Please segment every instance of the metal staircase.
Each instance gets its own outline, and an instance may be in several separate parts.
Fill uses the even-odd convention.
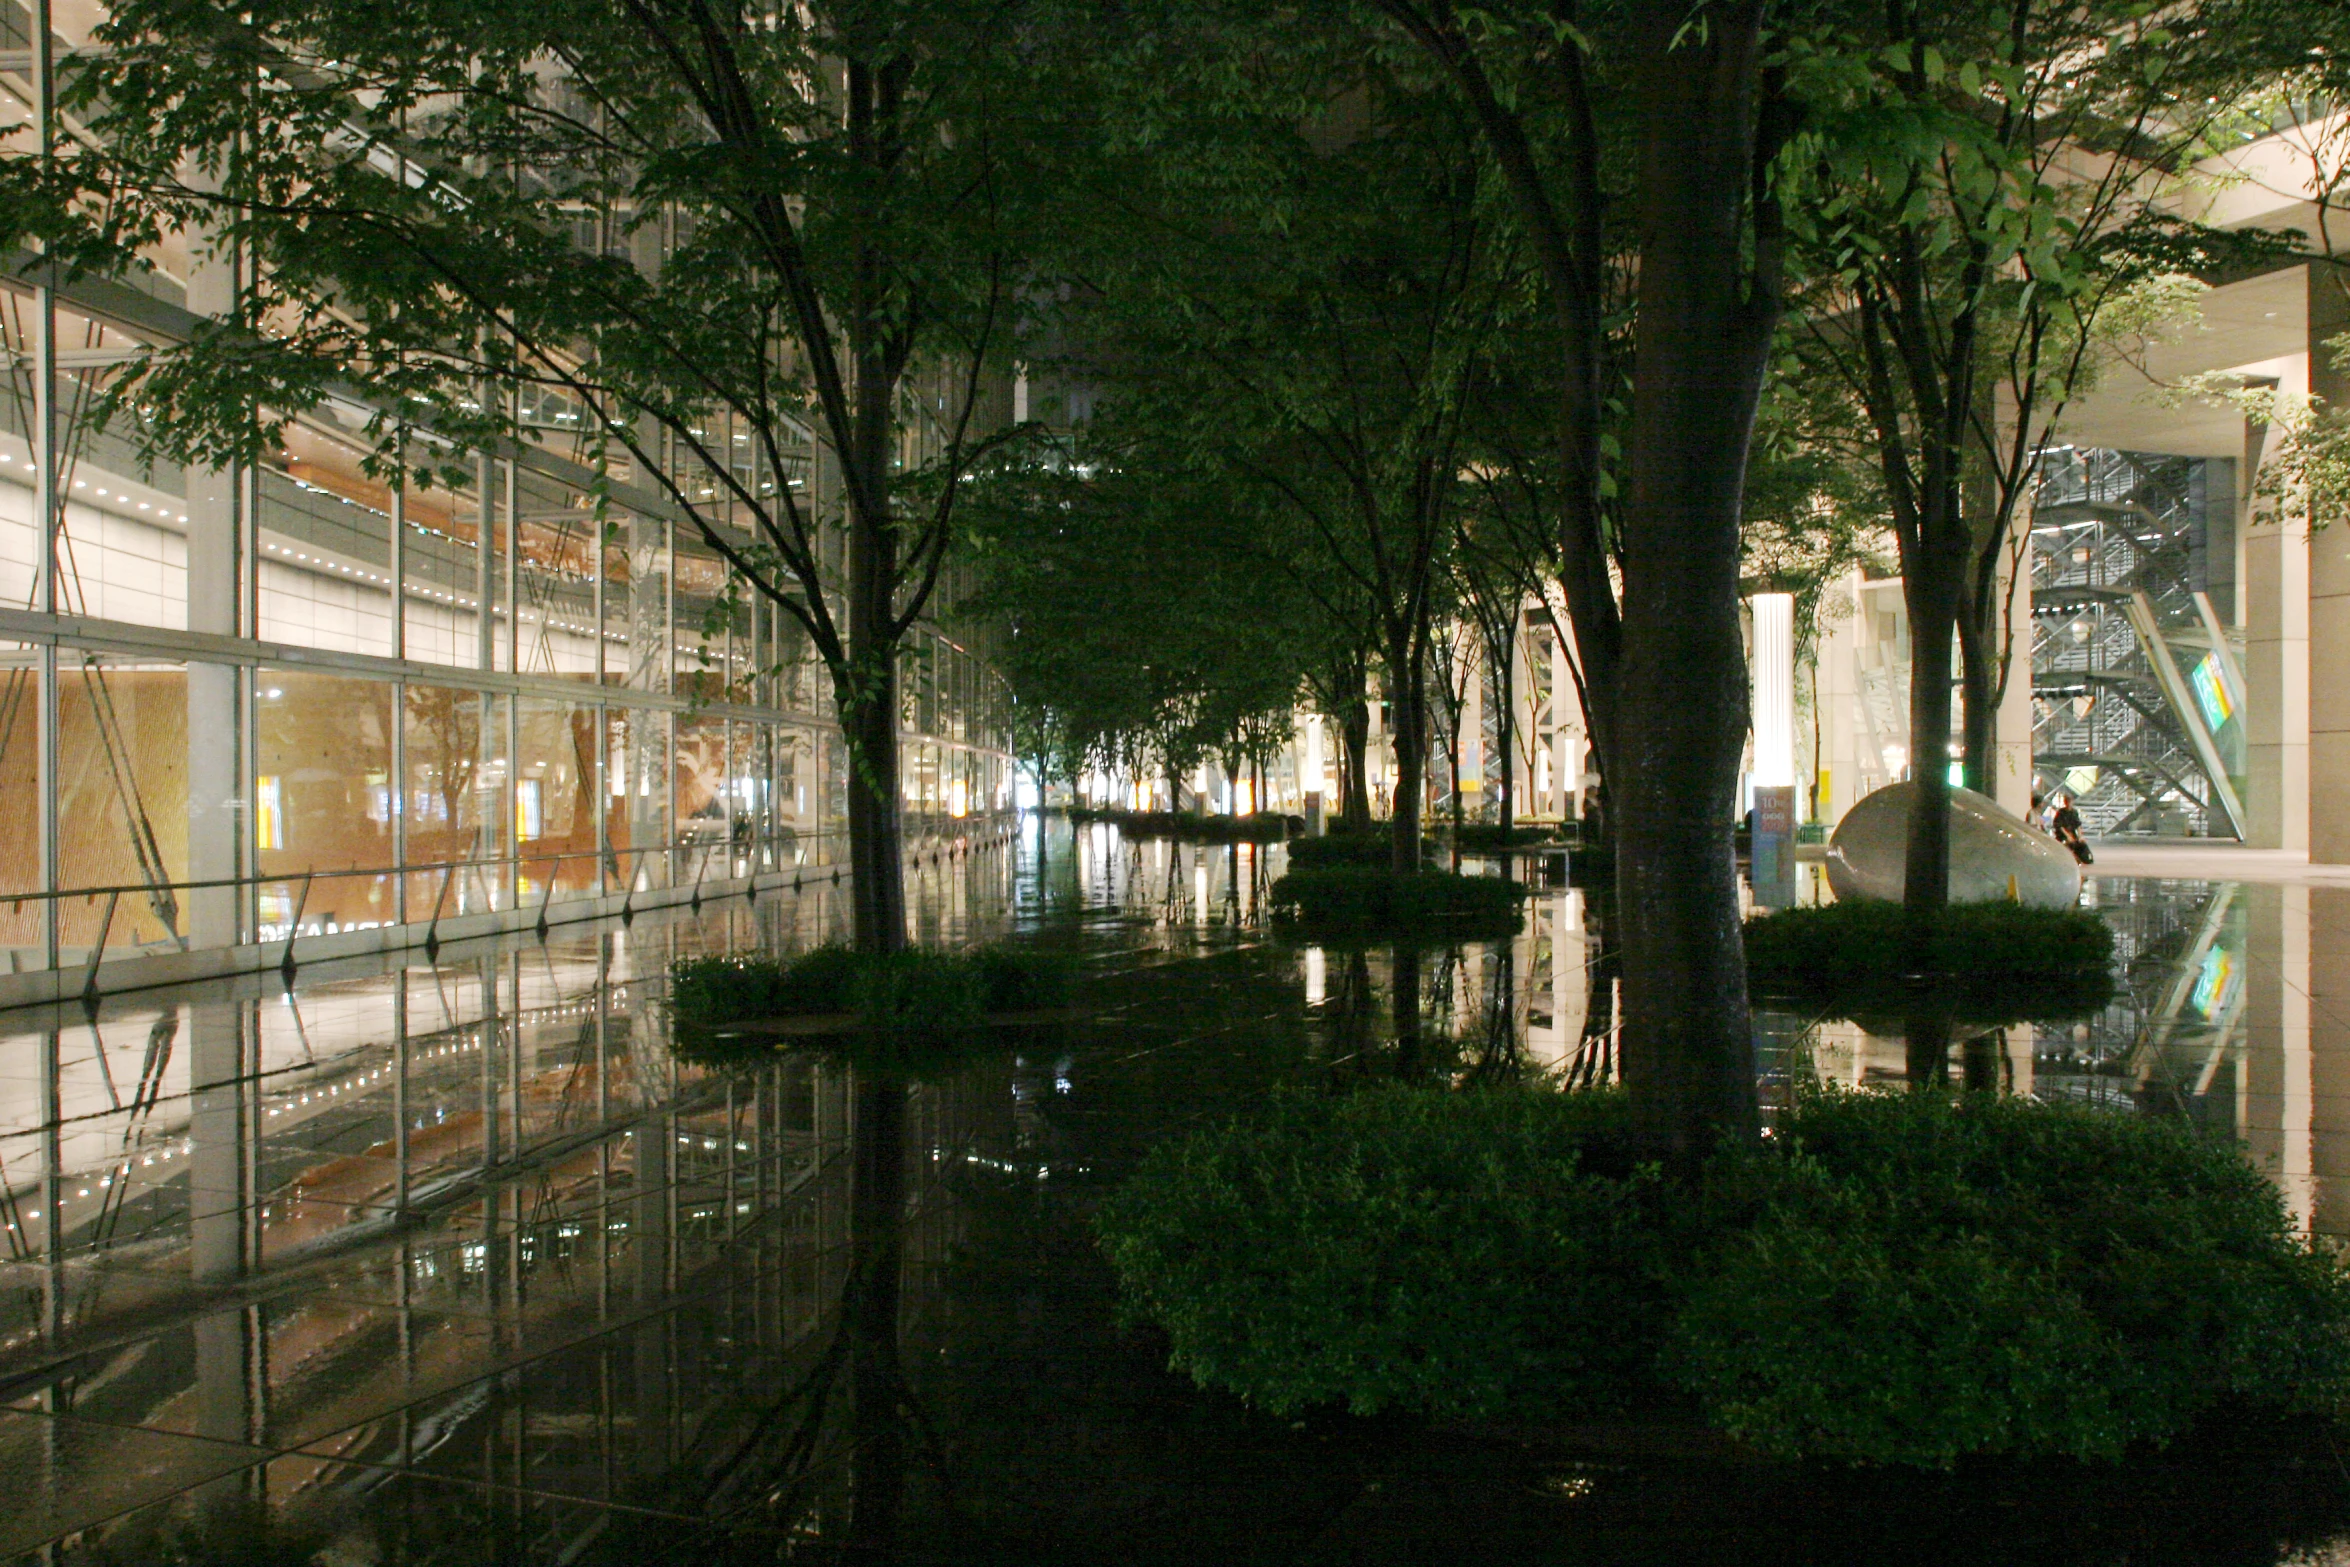
[[[2204,459],[2095,449],[2052,452],[2044,468],[2033,517],[2033,660],[2035,790],[2071,794],[2090,833],[2102,836],[2242,836],[2241,774],[2244,690],[2237,644],[2199,581],[2216,507],[2233,508],[2233,473]]]

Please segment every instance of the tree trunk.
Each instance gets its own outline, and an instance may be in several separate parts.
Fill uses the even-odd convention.
[[[1937,1092],[1947,1088],[1949,1081],[1949,1055],[1953,1037],[1952,1019],[1946,1009],[1927,1007],[1905,1020],[1905,1079],[1913,1092]]]
[[[2007,537],[1995,474],[1979,448],[1969,443],[1960,459],[1962,507],[1953,518],[1954,529],[1967,539],[1967,559],[1963,567],[1957,613],[1960,648],[1962,762],[1964,787],[1995,798],[1997,791],[1997,712],[2004,594],[1999,567]],[[1997,421],[1997,407],[1992,377],[1971,375],[1974,418],[1986,429]],[[2020,413],[2028,426],[2031,410]],[[1970,332],[1967,343],[1981,341]]]
[[[886,953],[902,949],[907,943],[907,906],[904,888],[901,812],[896,780],[899,765],[895,707],[895,682],[892,678],[879,696],[844,706],[839,718],[849,743],[848,814],[854,946],[863,953]]]
[[[1949,546],[1950,524],[1929,510],[1920,527],[1920,538],[1942,544],[1919,549],[1918,558],[1905,564],[1904,591],[1911,632],[1910,769],[1913,793],[1906,845],[1904,903],[1913,916],[1931,916],[1948,903],[1950,867],[1949,741],[1952,721],[1953,642],[1965,563],[1963,553]],[[1924,942],[1923,925],[1917,927],[1916,943]]]
[[[2006,1058],[2007,1036],[2004,1029],[1973,1034],[1964,1041],[1961,1054],[1964,1088],[1970,1093],[1998,1094],[2007,1087]]]
[[[1614,743],[1603,763],[1614,808],[1625,1016],[1621,1061],[1639,1135],[1662,1160],[1686,1170],[1722,1139],[1755,1136],[1758,1112],[1731,819],[1748,715],[1747,673],[1740,627],[1739,550],[1745,463],[1776,307],[1769,289],[1749,298],[1742,255],[1761,244],[1743,231],[1759,100],[1760,0],[1715,8],[1705,33],[1675,42],[1681,10],[1663,7],[1648,22],[1642,62],[1641,256],[1624,561],[1623,647]]]
[[[1513,624],[1511,635],[1504,640],[1497,687],[1498,726],[1497,735],[1501,771],[1498,819],[1505,845],[1513,826],[1515,753],[1514,698],[1515,653],[1517,640]]]
[[[1369,711],[1359,675],[1352,694],[1343,704],[1339,715],[1344,765],[1341,821],[1349,831],[1366,832],[1371,828],[1372,814],[1368,786]]]
[[[1423,803],[1427,755],[1423,647],[1406,645],[1389,649],[1390,668],[1400,671],[1390,690],[1390,732],[1395,753],[1394,795],[1391,810],[1391,868],[1398,873],[1415,873],[1421,864]]]
[[[1331,1018],[1332,1060],[1352,1063],[1358,1075],[1368,1075],[1372,1062],[1372,996],[1367,950],[1358,946],[1346,953],[1346,966],[1335,1005],[1326,1009]]]
[[[865,517],[853,509],[850,521],[849,644],[850,678],[836,682],[836,707],[848,749],[848,818],[854,946],[862,953],[889,953],[907,943],[907,911],[903,873],[902,808],[899,786],[897,647],[890,630],[895,586],[895,535],[886,518]],[[872,472],[882,471],[880,446],[875,444]]]
[[[1392,1006],[1393,1029],[1396,1045],[1396,1077],[1410,1082],[1420,1075],[1421,1050],[1421,952],[1410,942],[1398,942],[1391,950]]]
[[[847,1535],[853,1560],[886,1560],[893,1554],[907,1464],[899,1335],[903,1235],[906,1086],[896,1080],[870,1080],[860,1074],[856,1083],[852,1145],[851,1268],[843,1310],[849,1345],[852,1432],[851,1513]]]
[[[837,455],[858,481],[849,486],[848,680],[836,683],[836,706],[849,750],[848,802],[854,946],[860,953],[887,954],[904,948],[908,938],[898,746],[897,533],[889,502],[896,377],[888,367],[874,306],[881,296],[881,260],[870,248],[859,247],[849,335],[854,375],[848,449]]]
[[[1959,634],[1963,776],[1965,787],[1995,798],[1997,793],[1998,639],[1996,626],[1982,610],[1996,607],[1963,604],[1957,624]]]

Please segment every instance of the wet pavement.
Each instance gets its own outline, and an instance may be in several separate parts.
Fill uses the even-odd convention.
[[[1280,851],[1124,842],[1107,826],[926,844],[914,866],[922,939],[949,944],[1004,937],[1073,949],[1083,960],[1083,1019],[1031,1029],[952,1075],[907,1086],[869,1081],[814,1053],[741,1075],[687,1067],[671,1054],[661,979],[676,956],[837,940],[847,903],[832,886],[444,952],[434,964],[111,999],[97,1014],[1,1015],[0,1475],[0,1562],[469,1563],[819,1561],[982,1562],[2350,1562],[2350,1468],[2301,1434],[2239,1431],[2113,1472],[2044,1467],[1893,1479],[1714,1462],[1581,1443],[1569,1433],[1450,1434],[1391,1420],[1269,1420],[1167,1373],[1154,1335],[1123,1324],[1088,1225],[1095,1204],[1151,1145],[1290,1083],[1543,1073],[1589,1083],[1612,1070],[1615,1009],[1600,906],[1535,863],[1527,929],[1513,941],[1447,949],[1294,947],[1264,929],[1259,910]],[[2098,1016],[1952,1040],[1952,1080],[2191,1120],[2238,1139],[2321,1234],[2350,1230],[2350,888],[2106,877],[2093,886],[2122,951],[2121,991]],[[1756,1017],[1766,1089],[1803,1074],[1860,1084],[1898,1081],[1918,1064],[1900,1036],[1767,1009]]]

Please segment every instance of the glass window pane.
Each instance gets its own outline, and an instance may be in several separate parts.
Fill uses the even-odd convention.
[[[397,907],[393,836],[392,737],[394,686],[387,682],[266,667],[256,671],[255,843],[259,873],[265,880],[261,921],[265,933],[285,928],[299,905],[303,932],[391,922]],[[294,884],[305,875],[314,879],[306,894]]]
[[[516,834],[523,860],[523,896],[532,903],[546,897],[551,884],[555,900],[591,895],[597,890],[597,746],[594,708],[524,697],[518,712]]]

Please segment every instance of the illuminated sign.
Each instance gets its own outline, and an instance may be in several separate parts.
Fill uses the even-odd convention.
[[[2234,709],[2222,678],[2217,654],[2208,654],[2192,669],[2191,682],[2200,710],[2208,728],[2216,734],[2232,717]]]

